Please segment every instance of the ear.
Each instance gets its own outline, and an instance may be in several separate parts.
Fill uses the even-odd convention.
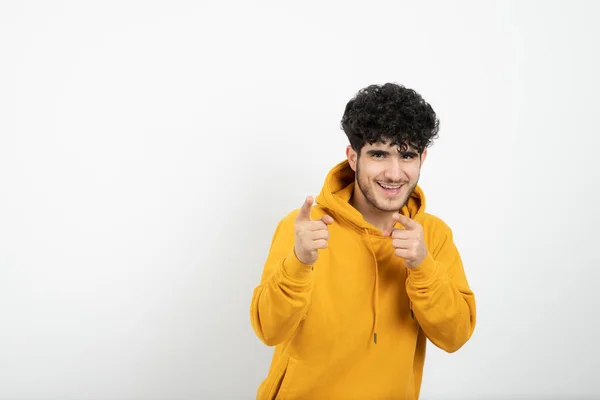
[[[357,152],[353,149],[352,149],[351,145],[348,145],[346,149],[346,155],[350,166],[354,172],[356,172],[357,154]]]
[[[420,159],[421,167],[425,161],[425,160],[427,157],[427,149],[426,149],[422,152],[421,157],[421,161]]]

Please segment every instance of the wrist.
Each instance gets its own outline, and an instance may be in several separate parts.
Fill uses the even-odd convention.
[[[282,266],[282,271],[285,276],[290,279],[296,281],[300,282],[304,282],[310,280],[311,274],[313,269],[311,264],[305,263],[298,258],[294,249],[284,260]]]
[[[312,268],[312,264],[315,262],[311,260],[311,256],[307,255],[300,251],[297,251],[296,246],[294,246],[293,253],[294,257],[302,264],[307,268]]]

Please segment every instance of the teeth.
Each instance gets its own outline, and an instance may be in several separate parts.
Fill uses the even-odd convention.
[[[391,186],[385,185],[380,183],[381,186],[387,189],[397,189],[401,186]]]

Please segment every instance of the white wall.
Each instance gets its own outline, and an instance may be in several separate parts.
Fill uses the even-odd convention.
[[[0,399],[251,399],[266,373],[272,350],[258,342],[249,324],[249,305],[277,221],[310,194],[317,195],[328,169],[343,158],[346,139],[338,126],[345,104],[358,89],[371,83],[400,82],[419,91],[434,107],[442,121],[439,141],[432,147],[421,180],[431,212],[445,219],[453,228],[478,305],[478,324],[474,337],[460,352],[449,355],[430,345],[422,392],[424,399],[592,398],[600,396],[598,335],[598,270],[599,180],[597,107],[600,87],[598,47],[600,6],[597,2],[371,2],[241,2],[4,2],[0,6]]]

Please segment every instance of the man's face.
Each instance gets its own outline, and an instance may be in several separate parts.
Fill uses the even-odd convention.
[[[405,204],[418,183],[421,165],[426,156],[426,149],[420,157],[417,149],[409,146],[405,151],[401,151],[400,147],[388,144],[388,142],[377,142],[373,144],[366,144],[361,150],[360,157],[350,146],[347,151],[348,159],[352,168],[356,173],[356,180],[359,191],[355,194],[358,201],[365,203],[371,208],[385,212],[394,212],[400,210]]]

